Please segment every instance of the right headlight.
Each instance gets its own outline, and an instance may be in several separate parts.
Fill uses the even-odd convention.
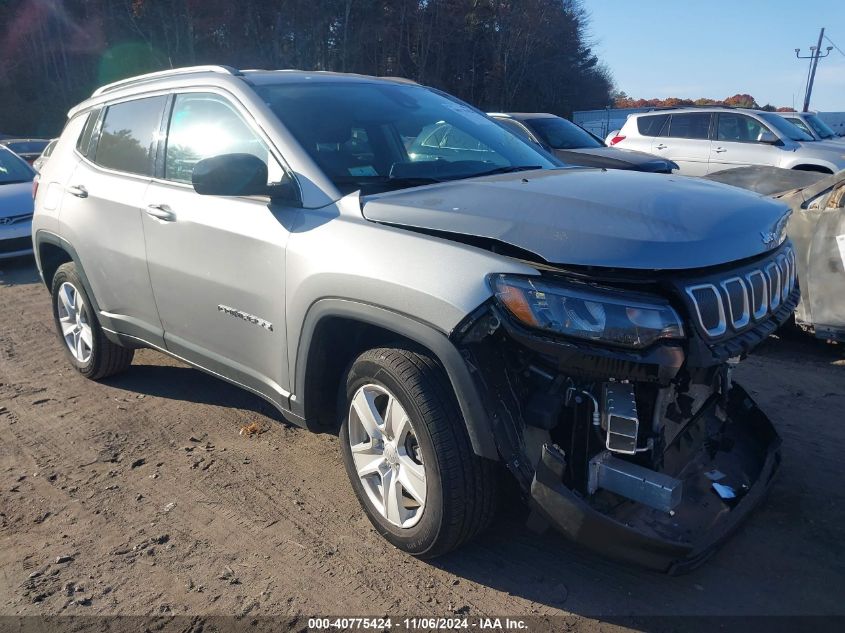
[[[647,347],[661,339],[681,339],[685,336],[681,320],[671,305],[657,297],[644,297],[638,294],[609,289],[550,281],[537,277],[498,274],[489,276],[490,283],[497,299],[513,317],[526,326],[576,338],[637,349]]]

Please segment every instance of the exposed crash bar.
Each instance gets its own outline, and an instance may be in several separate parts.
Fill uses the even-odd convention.
[[[665,474],[657,472],[612,456],[609,452],[603,451],[590,460],[588,491],[594,495],[600,488],[668,513],[678,506],[682,499],[683,482]]]

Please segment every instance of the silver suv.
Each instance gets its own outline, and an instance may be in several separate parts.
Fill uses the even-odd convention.
[[[780,114],[783,118],[797,127],[817,141],[822,141],[835,142],[840,144],[840,149],[845,150],[845,139],[840,137],[814,112],[782,112]]]
[[[845,168],[845,153],[841,146],[816,142],[814,138],[787,121],[778,113],[743,109],[713,107],[709,108],[679,108],[632,114],[611,141],[612,146],[648,152],[675,161],[684,175],[701,176],[726,169],[756,165],[822,172],[831,174]]]
[[[404,81],[341,74],[197,67],[143,76],[102,87],[74,109],[39,180],[33,234],[39,270],[51,294],[57,334],[71,364],[84,376],[96,380],[128,368],[138,346],[159,350],[264,397],[291,423],[316,431],[339,432],[341,452],[352,488],[373,525],[392,544],[416,556],[433,557],[465,543],[492,519],[501,469],[510,472],[533,511],[532,526],[554,525],[569,537],[605,554],[662,570],[682,570],[703,560],[765,494],[779,461],[777,432],[731,376],[730,367],[788,318],[799,299],[793,250],[783,231],[789,210],[782,204],[728,186],[660,175],[561,167],[551,155],[505,130],[480,111],[439,91]],[[456,151],[424,142],[444,121],[467,140]]]

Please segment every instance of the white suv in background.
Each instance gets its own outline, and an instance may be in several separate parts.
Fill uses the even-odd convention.
[[[845,168],[845,151],[834,145],[818,143],[814,139],[778,114],[770,112],[722,107],[666,109],[630,115],[625,124],[612,140],[614,146],[648,152],[675,161],[684,175],[699,176],[731,168],[753,165],[768,165],[782,168],[834,173]]]
[[[845,143],[845,139],[838,136],[835,131],[831,128],[814,112],[786,112],[780,113],[783,118],[814,138],[816,141],[830,141],[840,143]]]

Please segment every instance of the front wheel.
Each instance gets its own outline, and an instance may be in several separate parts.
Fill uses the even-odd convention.
[[[88,378],[96,380],[109,376],[124,370],[130,366],[135,350],[122,347],[107,339],[98,321],[90,299],[73,262],[62,264],[57,270],[52,281],[52,305],[55,324],[59,338],[70,362],[77,371]]]
[[[366,514],[378,532],[399,549],[419,557],[430,558],[446,553],[470,539],[488,524],[495,511],[497,473],[493,463],[473,453],[464,423],[448,378],[438,363],[425,354],[401,348],[376,348],[363,353],[352,365],[346,380],[344,415],[340,436],[343,459],[352,486]]]

